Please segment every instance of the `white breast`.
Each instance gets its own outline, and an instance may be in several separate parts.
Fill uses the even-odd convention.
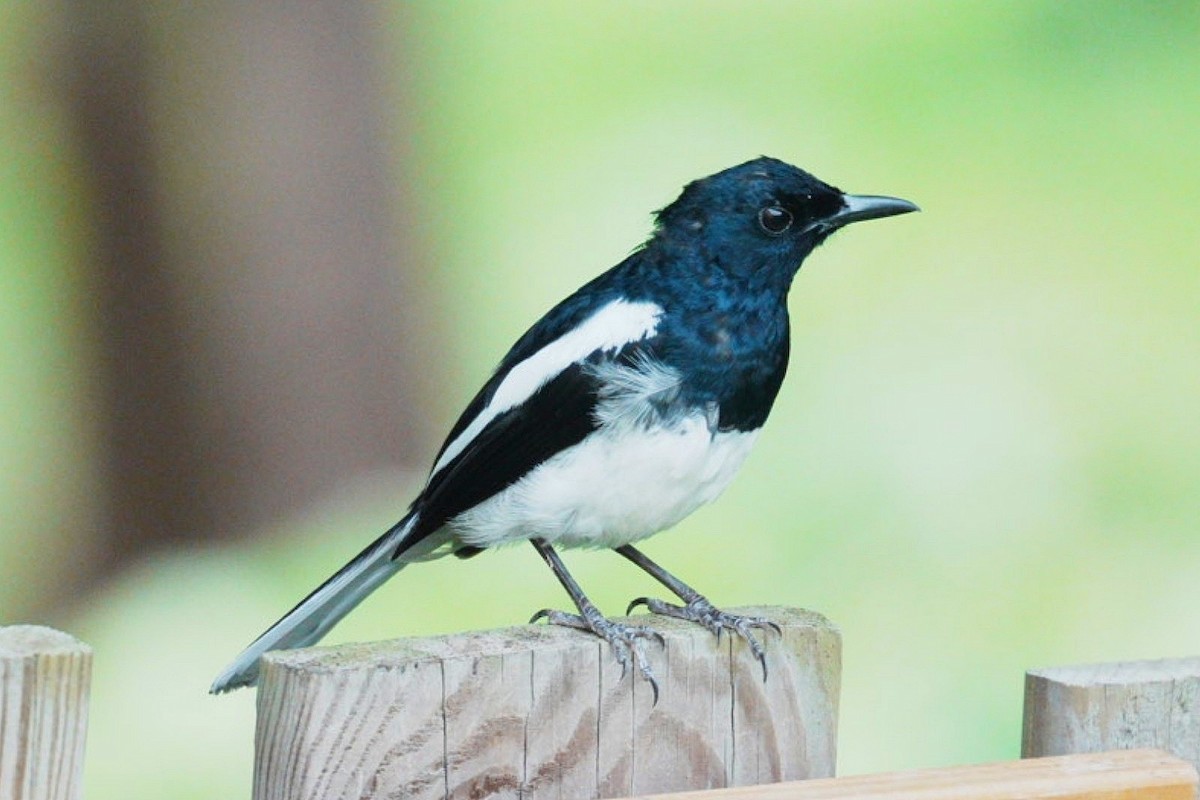
[[[463,543],[481,547],[538,537],[567,546],[618,547],[669,528],[702,505],[715,499],[728,485],[750,451],[758,432],[713,432],[708,414],[698,411],[665,427],[608,420],[587,439],[546,461],[510,487],[451,520],[447,528]]]

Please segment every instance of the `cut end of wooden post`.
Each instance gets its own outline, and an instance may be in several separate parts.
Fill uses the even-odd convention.
[[[640,793],[753,784],[834,774],[841,638],[833,625],[816,613],[794,609],[759,607],[737,610],[773,620],[783,631],[759,633],[768,654],[769,680],[742,640],[732,636],[717,637],[692,622],[640,615],[626,620],[660,631],[667,645],[645,648],[661,689],[657,706],[649,686],[633,668],[624,677],[608,645],[592,635],[560,627],[535,626],[268,654],[264,659],[258,699],[255,798],[337,797],[367,785],[373,794],[412,797],[480,796],[498,793],[534,797],[619,797]]]
[[[1076,687],[1091,687],[1101,685],[1123,685],[1195,679],[1200,676],[1200,656],[1193,657],[1060,666],[1030,670],[1026,675]]]
[[[34,625],[13,625],[0,627],[0,658],[21,658],[39,654],[90,653],[91,648],[70,635],[49,627]]]

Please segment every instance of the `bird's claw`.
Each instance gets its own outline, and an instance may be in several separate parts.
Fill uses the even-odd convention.
[[[543,608],[532,616],[531,623],[544,619],[550,624],[568,627],[593,633],[608,642],[621,669],[621,680],[625,678],[631,661],[650,686],[653,694],[653,702],[656,706],[659,698],[659,686],[642,647],[642,640],[647,639],[655,640],[662,647],[667,646],[664,637],[658,632],[645,626],[631,625],[609,620],[597,612],[584,615]]]
[[[534,624],[541,619],[549,616],[551,610],[547,608],[543,608],[534,613],[529,620],[528,624]]]
[[[755,628],[774,631],[778,636],[783,634],[778,624],[766,618],[733,614],[717,609],[704,597],[694,598],[682,606],[671,604],[655,598],[639,597],[630,603],[629,610],[642,604],[652,613],[696,622],[711,631],[720,642],[723,631],[728,630],[735,633],[747,642],[752,654],[762,667],[764,683],[767,678],[768,670],[765,650],[751,631]]]

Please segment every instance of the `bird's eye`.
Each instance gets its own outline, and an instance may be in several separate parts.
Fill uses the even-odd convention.
[[[761,208],[758,216],[759,222],[764,231],[772,235],[782,234],[790,228],[793,222],[793,215],[785,208],[775,205]]]

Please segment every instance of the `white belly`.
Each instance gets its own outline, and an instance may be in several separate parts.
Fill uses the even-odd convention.
[[[706,416],[698,413],[670,427],[635,431],[623,425],[604,426],[582,442],[554,456],[507,489],[455,517],[446,527],[463,544],[484,547],[537,537],[566,546],[614,548],[641,539],[672,526],[705,503],[711,502],[726,488],[748,454],[758,432],[712,432]]]

